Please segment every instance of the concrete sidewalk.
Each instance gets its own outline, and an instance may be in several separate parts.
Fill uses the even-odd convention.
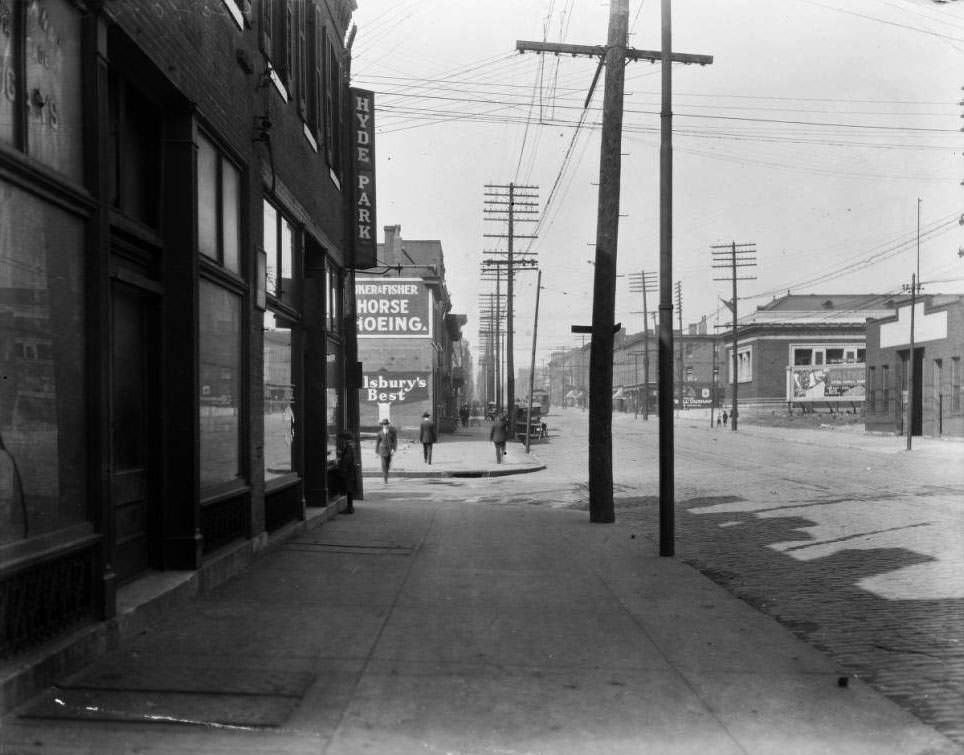
[[[532,447],[527,455],[523,444],[507,442],[507,452],[501,464],[497,463],[493,444],[487,441],[465,440],[457,442],[442,442],[434,444],[432,465],[426,464],[421,444],[413,441],[399,440],[397,451],[392,460],[390,477],[477,477],[509,475],[536,471],[546,468]],[[379,458],[375,454],[373,441],[362,441],[361,446],[364,477],[381,481],[382,475]]]
[[[537,471],[546,468],[538,456],[538,448],[551,441],[543,440],[530,442],[530,450],[527,455],[524,444],[509,441],[501,464],[497,463],[493,443],[488,440],[490,424],[459,429],[454,433],[440,434],[438,443],[434,444],[431,466],[424,461],[422,444],[414,440],[399,438],[397,450],[392,461],[390,477],[419,478],[500,476]],[[382,476],[380,461],[375,452],[375,441],[370,438],[364,438],[361,443],[363,475],[380,480]]]
[[[959,753],[953,744],[854,678],[843,683],[831,662],[772,621],[675,559],[658,557],[654,544],[625,525],[590,525],[584,512],[517,505],[485,506],[457,500],[433,501],[400,484],[370,493],[353,517],[338,517],[263,555],[250,569],[203,597],[178,607],[121,648],[1,722],[0,751],[22,753],[436,753]]]

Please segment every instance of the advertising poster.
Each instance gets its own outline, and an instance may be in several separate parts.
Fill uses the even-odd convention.
[[[787,400],[794,402],[863,401],[865,393],[865,365],[834,364],[815,366],[794,366],[789,369]]]
[[[430,290],[421,279],[405,279],[401,278],[385,279],[358,278],[355,285],[358,338],[429,338],[433,337],[432,328],[433,297]]]

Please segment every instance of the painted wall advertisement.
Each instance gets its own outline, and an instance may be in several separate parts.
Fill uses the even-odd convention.
[[[840,402],[863,401],[865,396],[865,364],[837,364],[814,366],[794,366],[788,368],[787,391],[787,401],[796,402]]]
[[[355,285],[358,338],[432,338],[433,308],[432,293],[422,280],[397,278],[384,280],[368,278],[358,278]]]
[[[429,399],[428,385],[432,374],[428,372],[391,372],[383,369],[370,373],[364,373],[362,388],[360,392],[360,399],[362,403],[402,403]]]

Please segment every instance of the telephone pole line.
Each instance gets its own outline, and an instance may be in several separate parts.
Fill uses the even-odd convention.
[[[515,233],[515,222],[537,222],[537,217],[526,217],[538,215],[537,186],[519,185],[511,182],[507,185],[493,184],[485,184],[485,221],[507,222],[507,234],[482,234],[488,238],[501,238],[507,240],[506,281],[506,342],[505,346],[506,378],[506,387],[505,404],[508,411],[513,411],[515,399],[514,351],[514,284],[515,270],[520,261],[515,259],[514,239],[534,239],[538,236]]]
[[[732,301],[722,300],[732,313],[732,355],[730,373],[733,388],[732,393],[731,418],[731,431],[736,432],[738,428],[738,359],[737,280],[756,280],[755,276],[738,275],[737,268],[756,267],[756,253],[755,242],[738,243],[734,241],[729,244],[711,246],[713,261],[713,268],[718,269],[730,268],[730,276],[713,278],[718,281],[732,281]]]
[[[649,393],[649,368],[650,364],[649,353],[649,316],[647,300],[647,293],[654,293],[657,289],[657,281],[655,273],[643,270],[639,273],[629,273],[629,281],[630,291],[634,293],[642,293],[643,301],[644,328],[643,333],[643,363],[644,367],[643,374],[643,420],[648,422],[649,407],[648,403]]]
[[[531,51],[600,57],[599,66],[606,66],[603,108],[591,350],[590,384],[589,465],[590,521],[604,523],[614,522],[612,470],[612,387],[616,259],[618,231],[624,75],[626,60],[662,61],[663,107],[661,113],[661,206],[660,221],[662,286],[666,287],[671,274],[672,241],[671,228],[671,85],[670,71],[672,62],[711,64],[712,56],[671,53],[670,26],[670,0],[662,0],[662,50],[658,52],[627,49],[628,17],[628,0],[610,0],[608,40],[605,47],[518,41],[517,48],[520,52]],[[670,409],[669,425],[660,417],[661,454],[660,467],[660,555],[673,555],[672,414]],[[661,368],[664,348],[672,346],[671,320],[661,324]],[[666,288],[660,308],[672,309],[670,290]],[[672,356],[661,374],[661,387],[667,369],[672,390]],[[669,335],[664,344],[663,332],[668,324]]]

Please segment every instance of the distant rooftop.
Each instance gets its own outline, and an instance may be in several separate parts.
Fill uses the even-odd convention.
[[[894,313],[898,299],[891,294],[809,294],[803,295],[789,294],[757,307],[754,312],[739,318],[739,325],[813,325],[836,326],[852,324],[861,326],[869,318],[887,317]]]

